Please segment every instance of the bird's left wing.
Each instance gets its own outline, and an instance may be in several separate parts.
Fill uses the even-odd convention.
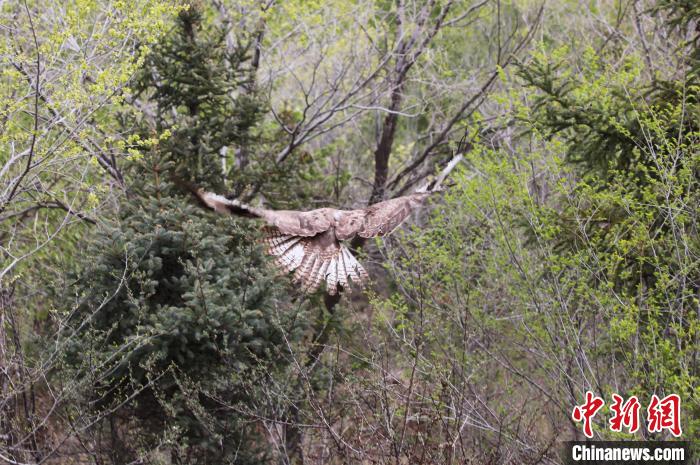
[[[380,236],[386,236],[395,230],[410,214],[414,210],[423,204],[424,200],[433,192],[419,192],[385,201],[374,204],[364,209],[353,211],[349,213],[361,212],[363,219],[356,231],[356,235],[365,238]]]

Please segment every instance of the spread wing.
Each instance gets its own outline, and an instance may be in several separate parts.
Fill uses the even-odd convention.
[[[220,195],[193,188],[189,188],[203,204],[217,212],[250,217],[257,217],[266,221],[268,225],[275,227],[284,234],[307,237],[311,237],[331,229],[334,225],[331,219],[334,215],[329,215],[326,209],[321,209],[308,211],[272,210],[253,207],[235,200],[228,199]],[[347,211],[332,210],[341,213],[339,223],[335,227],[336,237],[341,240],[349,239],[357,235],[364,238],[387,235],[394,231],[410,214],[414,210],[420,206],[431,192],[420,192],[377,203],[363,209]]]
[[[364,209],[348,211],[321,209],[304,212],[284,210],[271,210],[253,207],[216,194],[187,186],[203,205],[217,212],[263,219],[268,224],[263,241],[266,245],[268,254],[273,256],[278,267],[287,272],[292,272],[305,292],[312,292],[325,282],[328,293],[333,295],[341,288],[349,290],[350,281],[360,285],[369,278],[366,271],[352,254],[339,240],[349,239],[357,235],[366,238],[390,234],[408,217],[413,210],[420,206],[431,192],[420,192],[378,203]],[[334,224],[333,217],[338,217],[338,223]]]
[[[369,278],[366,271],[347,248],[338,241],[332,228],[331,220],[333,211],[322,209],[305,212],[295,211],[261,209],[196,188],[189,188],[203,205],[217,212],[264,219],[269,226],[265,228],[263,241],[267,249],[267,253],[275,258],[276,265],[282,270],[294,273],[294,277],[304,292],[313,292],[325,281],[327,292],[332,295],[336,294],[341,287],[349,291],[351,282],[360,285]]]
[[[235,200],[228,199],[220,195],[204,191],[200,189],[191,189],[201,203],[217,212],[249,217],[257,217],[265,220],[268,225],[275,227],[285,234],[299,236],[310,237],[330,229],[331,225],[327,215],[323,215],[321,210],[314,210],[305,212],[286,210],[272,210],[253,207]]]
[[[400,197],[374,204],[364,209],[345,212],[335,232],[339,239],[347,239],[356,235],[365,238],[388,235],[396,229],[410,214],[414,210],[419,207],[432,192],[422,192]]]

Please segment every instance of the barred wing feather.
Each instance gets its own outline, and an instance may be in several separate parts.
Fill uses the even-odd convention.
[[[362,226],[357,233],[360,237],[367,238],[379,236],[386,236],[392,232],[406,220],[412,211],[421,205],[430,193],[429,191],[424,193],[417,193],[377,203],[362,210],[365,214]]]

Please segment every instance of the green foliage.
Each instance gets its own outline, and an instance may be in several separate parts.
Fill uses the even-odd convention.
[[[700,438],[699,343],[700,242],[698,237],[700,205],[699,92],[690,68],[676,82],[649,81],[634,56],[615,61],[590,49],[582,54],[542,45],[518,71],[519,82],[499,104],[510,101],[524,135],[510,151],[478,145],[469,156],[470,174],[462,173],[446,198],[445,210],[435,214],[423,230],[414,230],[390,256],[401,292],[376,302],[382,324],[389,320],[402,341],[421,340],[419,372],[439,395],[439,382],[457,385],[466,378],[495,393],[502,385],[517,387],[491,398],[487,412],[512,411],[518,399],[527,398],[536,406],[529,417],[554,415],[564,425],[583,392],[590,388],[609,400],[613,392],[626,396],[637,394],[644,404],[655,393],[661,396],[676,392],[684,401],[682,417],[684,438]],[[520,438],[521,424],[508,425],[505,433]],[[603,437],[614,437],[602,422],[595,429]],[[499,448],[497,438],[484,433],[484,443]],[[546,441],[547,433],[540,429],[534,440]],[[444,376],[436,367],[452,367]]]
[[[218,191],[226,190],[232,196],[249,199],[259,192],[265,192],[272,199],[290,197],[289,192],[298,192],[302,204],[307,195],[308,181],[322,176],[317,166],[325,157],[321,154],[314,161],[307,152],[302,151],[287,165],[278,167],[275,158],[286,135],[275,125],[264,124],[263,117],[266,107],[254,80],[256,69],[251,65],[253,40],[238,40],[234,47],[229,44],[229,31],[206,16],[206,9],[194,4],[180,13],[171,37],[154,47],[154,52],[148,56],[133,88],[133,98],[145,100],[148,112],[127,115],[127,119],[134,119],[138,129],[123,147],[136,156],[159,139],[159,149],[175,162],[174,174],[200,186]],[[292,110],[280,112],[279,117],[292,128],[298,116]],[[236,31],[242,38],[255,32]]]
[[[453,2],[443,22],[435,24],[444,0],[422,17],[422,2],[259,1],[169,2],[159,0],[39,2],[31,0],[0,5],[16,27],[4,28],[0,45],[0,182],[0,365],[7,365],[0,383],[0,454],[18,463],[75,462],[178,464],[263,463],[290,461],[433,463],[535,463],[559,461],[557,440],[582,436],[570,413],[588,389],[607,400],[593,428],[601,439],[667,439],[668,435],[612,433],[606,426],[612,393],[639,396],[643,410],[651,395],[681,395],[683,439],[700,439],[700,183],[700,11],[695,1],[617,2],[533,2]],[[310,320],[306,308],[323,308],[321,294],[301,299],[269,263],[258,244],[255,224],[206,212],[173,182],[174,177],[253,203],[262,195],[272,209],[359,205],[371,187],[373,154],[384,118],[398,116],[389,161],[389,193],[408,189],[452,156],[456,141],[439,138],[469,131],[467,154],[445,184],[451,186],[403,228],[364,251],[373,281],[367,293],[344,294],[340,304]],[[402,105],[387,113],[400,62],[410,59],[427,39],[400,90]],[[531,36],[542,38],[515,69],[507,63],[522,57]]]
[[[556,52],[549,56],[538,54],[530,65],[521,67],[521,75],[530,89],[536,89],[533,110],[528,120],[539,134],[562,139],[568,159],[586,162],[580,181],[564,190],[556,213],[549,218],[558,232],[559,254],[576,258],[571,264],[599,271],[586,280],[589,285],[606,289],[619,303],[606,310],[610,341],[604,348],[619,356],[634,381],[628,388],[635,392],[676,392],[691,402],[686,414],[692,435],[700,434],[695,419],[700,408],[694,395],[700,376],[696,363],[698,334],[697,296],[700,289],[700,272],[696,258],[699,250],[697,209],[691,206],[700,204],[698,129],[697,123],[700,112],[700,89],[694,69],[690,65],[679,81],[643,80],[632,56],[620,65],[601,65],[602,59],[591,51],[578,61],[576,74],[566,62],[566,56]]]
[[[586,170],[597,170],[614,178],[616,170],[637,173],[636,183],[644,184],[650,172],[644,168],[656,166],[655,150],[648,150],[650,144],[669,144],[680,136],[691,142],[699,128],[697,122],[700,115],[698,77],[682,56],[675,57],[683,75],[672,80],[658,74],[651,80],[644,74],[644,61],[641,55],[631,54],[618,58],[618,50],[597,51],[589,45],[580,53],[575,53],[564,46],[551,50],[542,45],[528,62],[519,66],[518,74],[523,80],[530,95],[528,104],[518,116],[525,124],[545,137],[557,136],[568,143],[567,156],[570,161],[583,164]],[[675,148],[667,146],[662,149],[669,152]]]
[[[121,213],[121,220],[110,227],[86,252],[98,259],[88,265],[78,285],[80,295],[85,295],[76,318],[85,323],[74,351],[74,361],[95,378],[93,388],[99,408],[109,409],[136,396],[126,404],[153,435],[173,430],[186,456],[197,450],[201,457],[188,463],[208,463],[212,460],[227,460],[238,453],[239,462],[256,449],[248,443],[242,445],[245,422],[231,410],[219,407],[244,401],[251,402],[256,394],[255,386],[287,361],[287,343],[296,340],[301,329],[297,311],[281,311],[279,303],[283,289],[278,278],[266,265],[261,249],[251,243],[252,227],[225,217],[215,217],[195,207],[161,177],[168,168],[147,156],[133,166],[144,185],[132,193],[137,196]],[[79,365],[88,359],[90,365]]]
[[[700,18],[700,7],[692,0],[660,0],[655,2],[650,11],[654,14],[661,17],[666,16],[668,25],[672,28],[680,30],[680,35],[685,39],[679,45],[682,51],[687,51],[691,69],[696,79],[700,77],[700,32],[697,28],[697,22]]]
[[[87,250],[88,260],[75,287],[81,303],[72,320],[79,328],[66,357],[74,372],[90,379],[90,403],[113,421],[127,413],[138,420],[130,429],[118,421],[111,434],[124,439],[112,446],[123,454],[119,460],[134,460],[138,455],[169,454],[176,463],[260,463],[266,454],[258,431],[243,412],[264,393],[264,384],[282,373],[289,360],[291,345],[298,341],[304,328],[303,306],[286,300],[285,280],[270,268],[256,240],[256,224],[217,215],[199,208],[193,198],[174,184],[175,175],[209,188],[224,189],[225,179],[220,160],[222,149],[250,142],[249,134],[258,119],[259,107],[256,98],[243,92],[234,100],[231,94],[245,85],[244,52],[226,53],[223,32],[203,29],[199,12],[192,8],[181,13],[173,35],[148,58],[138,97],[156,113],[135,118],[125,115],[124,126],[137,128],[125,141],[131,160],[127,171],[128,197],[116,220],[109,223]]]
[[[697,295],[700,288],[700,271],[694,258],[699,251],[697,210],[691,206],[700,203],[698,136],[699,90],[692,69],[686,76],[687,81],[665,82],[645,82],[626,60],[620,67],[600,66],[601,59],[592,52],[579,61],[577,75],[566,65],[564,57],[538,55],[531,64],[520,69],[526,83],[540,91],[534,98],[535,104],[529,118],[532,128],[548,137],[560,138],[569,159],[585,162],[580,181],[565,190],[558,207],[548,219],[558,233],[558,253],[576,259],[570,264],[599,271],[586,280],[589,285],[606,289],[619,302],[606,310],[610,342],[602,347],[621,358],[634,382],[628,388],[635,392],[676,392],[693,401],[685,418],[697,417],[698,401],[693,396],[700,374],[692,361],[697,355],[698,328]],[[698,434],[698,426],[690,419],[693,434]]]
[[[102,202],[112,194],[105,170],[97,161],[99,154],[107,160],[115,157],[113,136],[118,130],[117,112],[124,107],[129,81],[142,65],[152,46],[165,36],[171,19],[181,7],[166,0],[117,1],[106,4],[89,0],[73,0],[48,6],[42,1],[4,2],[0,7],[4,18],[10,18],[16,28],[3,30],[0,42],[0,146],[0,181],[3,193],[0,197],[0,242],[4,246],[0,252],[0,263],[4,271],[14,267],[28,287],[43,287],[40,281],[30,282],[33,271],[43,267],[49,274],[57,261],[70,266],[74,256],[72,250],[90,225],[72,219],[67,210],[92,220],[105,206]],[[33,162],[27,176],[20,182],[21,175],[27,167],[26,155],[33,145]],[[62,251],[40,245],[50,239],[61,239]],[[37,53],[39,61],[39,97],[35,108]],[[37,236],[36,223],[43,223],[48,237]],[[15,196],[11,199],[7,196],[17,182]],[[27,306],[44,306],[41,301]]]
[[[697,420],[700,405],[696,396],[700,378],[697,362],[700,333],[697,293],[700,274],[696,258],[700,252],[697,211],[689,206],[698,204],[697,176],[667,177],[658,171],[644,190],[649,201],[638,202],[639,186],[620,175],[609,188],[591,187],[591,177],[576,182],[558,150],[564,147],[540,141],[534,154],[517,161],[491,149],[475,155],[469,160],[482,176],[472,178],[463,173],[447,197],[444,213],[437,212],[423,230],[415,230],[402,241],[406,246],[392,252],[392,271],[401,283],[401,293],[376,303],[383,327],[387,318],[402,341],[421,340],[420,365],[426,383],[439,393],[440,381],[458,385],[465,376],[487,392],[497,391],[504,384],[516,386],[517,398],[495,395],[488,408],[512,412],[519,399],[528,398],[534,417],[556,413],[564,424],[583,391],[593,389],[608,399],[613,391],[624,396],[635,394],[645,401],[653,394],[678,393],[684,401],[683,418],[684,437],[697,438],[700,432]],[[688,163],[697,167],[700,154],[696,151],[687,153]],[[544,173],[534,185],[530,175],[532,165]],[[608,218],[606,211],[626,211],[624,218]],[[603,436],[610,435],[602,421],[595,429]],[[518,438],[518,424],[506,430]],[[482,448],[498,438],[486,436]],[[438,367],[453,367],[443,375]],[[659,221],[667,223],[669,228],[658,228]],[[542,441],[546,441],[546,430],[540,430]],[[540,189],[551,190],[542,198]]]
[[[253,140],[248,136],[260,117],[261,107],[244,65],[249,58],[248,50],[242,47],[231,49],[226,45],[226,31],[207,23],[198,8],[191,7],[179,14],[176,26],[170,38],[157,46],[147,60],[134,89],[134,98],[144,98],[151,103],[155,118],[143,115],[141,139],[146,139],[155,134],[167,132],[168,136],[159,148],[176,162],[174,174],[204,187],[219,189],[223,187],[222,167],[233,158],[226,152],[240,146],[247,151]],[[236,181],[242,182],[240,173],[236,172]]]

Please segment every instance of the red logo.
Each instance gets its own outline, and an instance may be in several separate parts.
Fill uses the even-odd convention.
[[[647,409],[648,432],[660,432],[667,428],[675,437],[679,437],[682,432],[680,422],[680,398],[677,394],[672,394],[660,400],[657,395],[654,394]]]
[[[623,426],[629,429],[629,433],[635,433],[639,428],[639,416],[640,402],[636,396],[631,396],[623,405],[623,398],[616,394],[612,395],[614,402],[611,406],[611,410],[614,415],[609,421],[611,431],[621,432],[623,427]]]
[[[577,406],[573,409],[572,417],[576,422],[584,421],[583,431],[586,437],[591,438],[593,437],[592,426],[592,419],[604,404],[604,399],[595,396],[591,391],[586,391],[586,401],[583,405]]]
[[[647,408],[647,430],[651,433],[661,432],[667,429],[674,437],[680,437],[682,433],[680,417],[680,407],[681,401],[679,395],[671,394],[660,400],[657,395],[653,395]],[[612,415],[609,421],[610,431],[622,432],[625,427],[632,434],[638,431],[640,426],[639,413],[641,405],[639,399],[634,395],[625,401],[619,394],[612,394],[613,402],[610,409]],[[583,421],[583,433],[588,438],[593,438],[592,424],[594,416],[606,404],[603,399],[594,395],[591,391],[587,391],[585,404],[575,406],[572,413],[573,420],[579,422]]]

